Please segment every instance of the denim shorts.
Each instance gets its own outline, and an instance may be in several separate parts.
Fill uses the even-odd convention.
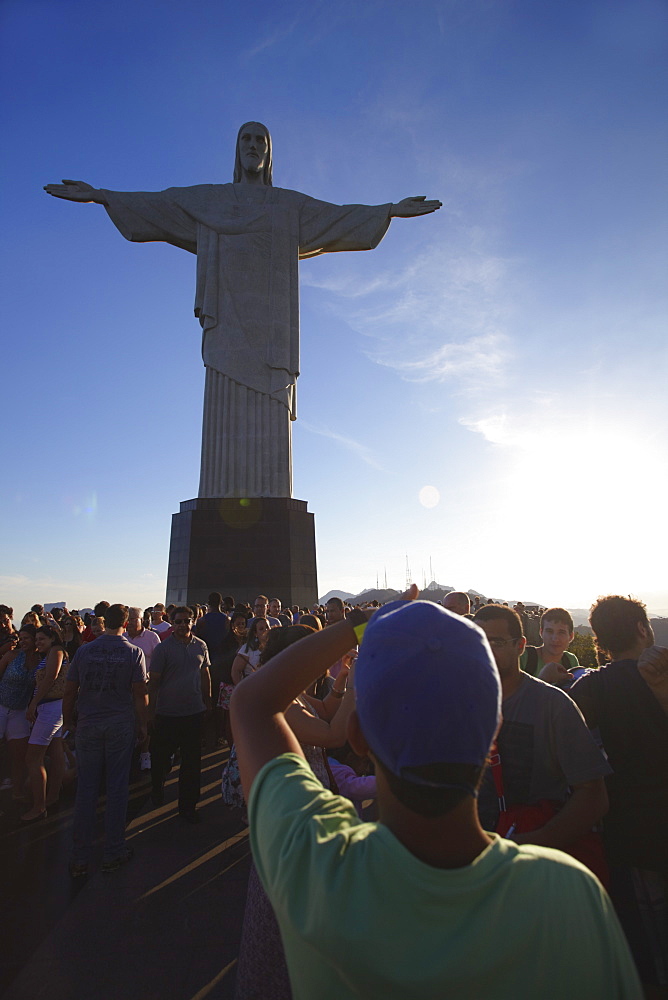
[[[62,737],[62,699],[44,702],[37,706],[37,717],[29,737],[29,744],[36,745],[48,746],[53,739]]]
[[[8,741],[26,738],[30,735],[30,724],[26,718],[26,709],[10,709],[4,706],[0,705],[0,739],[4,736]]]

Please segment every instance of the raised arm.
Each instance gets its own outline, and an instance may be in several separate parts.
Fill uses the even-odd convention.
[[[415,196],[406,198],[398,203],[392,205],[389,214],[390,218],[397,217],[409,218],[432,213],[442,207],[442,203],[438,200],[426,200],[426,196]]]
[[[355,699],[352,678],[344,696],[338,703],[339,707],[330,720],[315,717],[308,712],[298,703],[293,704],[285,711],[284,715],[294,734],[301,743],[328,748],[340,747],[346,742],[348,719],[355,705]]]
[[[14,652],[18,639],[17,633],[12,633],[9,637],[0,644],[0,656],[5,656],[6,654]]]
[[[346,618],[328,628],[305,637],[276,655],[258,671],[249,676],[235,688],[231,700],[231,719],[244,793],[247,802],[254,778],[261,768],[272,758],[288,751],[303,755],[299,742],[285,718],[285,713],[295,698],[320,676],[328,666],[344,655],[356,641],[353,625]]]
[[[106,201],[101,191],[82,181],[63,179],[62,184],[48,184],[44,186],[44,190],[49,194],[55,197],[82,203],[96,203],[105,205]]]
[[[259,670],[248,677],[234,689],[231,700],[231,720],[237,751],[240,773],[245,796],[248,801],[253,780],[261,768],[274,757],[290,751],[303,755],[300,745],[285,717],[286,712],[296,697],[304,691],[333,663],[344,655],[358,640],[351,620],[347,618],[321,631],[307,636],[276,655]],[[414,584],[401,598],[414,601],[419,591]]]
[[[5,653],[0,659],[0,678],[3,676],[5,671],[8,666],[19,653],[18,649],[14,648]]]

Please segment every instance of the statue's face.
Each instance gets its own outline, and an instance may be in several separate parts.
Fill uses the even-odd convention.
[[[266,131],[258,124],[252,123],[243,130],[239,138],[239,153],[242,170],[252,174],[261,173],[264,169],[268,154],[268,139]]]

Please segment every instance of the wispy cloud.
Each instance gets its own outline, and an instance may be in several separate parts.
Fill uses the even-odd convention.
[[[562,390],[545,391],[528,389],[518,397],[497,402],[477,415],[460,417],[459,423],[471,431],[480,434],[490,443],[513,451],[522,456],[536,456],[556,449],[554,459],[568,463],[576,455],[588,456],[611,452],[618,453],[621,443],[636,431],[629,431],[628,418],[620,420],[618,412],[612,418],[609,412],[610,392],[591,388],[585,393],[582,382],[574,378],[572,385],[566,384]]]
[[[299,425],[309,432],[332,440],[353,453],[360,459],[371,467],[377,470],[381,470],[382,466],[370,448],[362,443],[342,435],[332,430],[325,428],[320,428],[301,420]]]
[[[301,285],[328,292],[338,295],[346,299],[357,299],[383,290],[392,286],[393,282],[389,274],[380,274],[370,279],[360,279],[356,273],[352,272],[341,274],[320,276],[315,270],[308,270],[304,267],[300,272],[300,281]]]
[[[459,423],[471,431],[482,435],[489,443],[505,446],[519,445],[517,434],[507,411],[503,408],[492,413],[476,418],[460,417]]]
[[[307,3],[299,2],[276,8],[286,16],[277,24],[280,14],[270,20],[274,22],[256,44],[241,53],[241,59],[250,59],[280,44],[299,28],[300,32],[298,43],[302,50],[313,47],[334,32],[349,24],[357,29],[360,19],[360,7],[356,0],[340,0],[336,5],[323,0],[311,0]],[[382,7],[383,0],[367,0],[364,6],[363,16],[369,21]],[[298,7],[298,12],[290,19],[288,7]],[[291,47],[296,43],[292,39]]]
[[[513,354],[512,338],[507,330],[511,322],[512,306],[509,288],[512,263],[476,247],[476,242],[484,242],[476,230],[468,234],[468,250],[445,245],[433,245],[402,268],[388,271],[369,280],[358,281],[352,271],[334,278],[309,278],[309,283],[330,291],[350,304],[346,312],[347,322],[372,341],[366,355],[376,363],[394,369],[405,381],[440,382],[458,380],[462,391],[470,391],[502,383],[508,360]]]
[[[0,578],[0,588],[3,592],[13,587],[26,585],[34,582],[24,575],[2,575]]]
[[[290,21],[277,26],[270,31],[253,46],[241,52],[241,59],[250,59],[278,44],[291,35],[301,20],[299,15]]]
[[[502,334],[491,332],[461,343],[447,343],[431,353],[415,360],[393,361],[378,359],[379,363],[394,368],[406,381],[423,382],[443,382],[449,379],[459,379],[467,383],[474,383],[499,381],[503,373],[507,356],[507,349],[508,338]]]
[[[65,600],[72,606],[83,605],[88,606],[90,595],[96,591],[99,585],[83,580],[75,582],[59,577],[54,577],[47,572],[31,577],[21,574],[0,576],[0,592],[11,597],[17,612],[23,604],[27,609],[34,601],[50,603]]]
[[[146,606],[156,600],[156,593],[164,592],[164,575],[148,573],[123,577],[112,575],[102,584],[95,574],[83,573],[75,579],[60,575],[54,576],[49,573],[37,570],[34,576],[19,574],[0,575],[0,591],[4,602],[9,602],[15,611],[15,618],[20,616],[35,602],[48,604],[63,601],[71,608],[91,607],[102,595],[111,601],[119,600],[127,604]]]
[[[565,384],[563,389],[545,391],[527,388],[517,397],[497,401],[477,415],[461,417],[459,423],[471,431],[480,434],[490,443],[523,455],[538,455],[553,447],[564,451],[564,458],[578,452],[587,453],[590,447],[601,447],[601,441],[619,439],[620,429],[599,415],[606,410],[604,393],[591,387],[585,392],[582,381],[574,378],[572,384]]]

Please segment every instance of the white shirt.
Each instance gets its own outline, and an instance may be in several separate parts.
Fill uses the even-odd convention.
[[[132,644],[142,649],[145,655],[147,674],[150,670],[151,657],[156,646],[160,645],[160,636],[154,631],[144,629],[135,636],[130,636],[126,631],[123,636]]]

